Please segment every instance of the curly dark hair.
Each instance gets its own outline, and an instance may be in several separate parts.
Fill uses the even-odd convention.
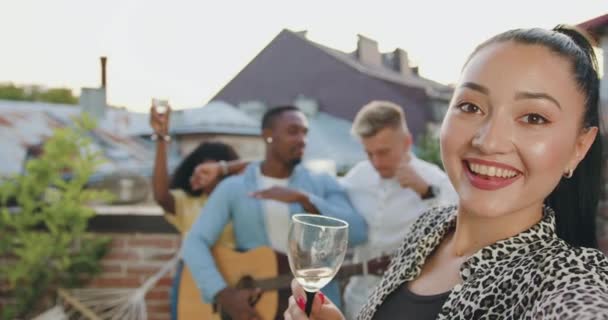
[[[196,166],[206,161],[230,161],[239,159],[239,157],[235,150],[230,145],[220,142],[203,142],[180,163],[173,175],[170,186],[171,189],[181,189],[191,196],[199,196],[204,192],[201,190],[192,190],[190,183],[190,179]]]

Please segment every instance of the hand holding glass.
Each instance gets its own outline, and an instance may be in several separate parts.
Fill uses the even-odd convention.
[[[169,105],[168,100],[157,99],[155,98],[153,99],[152,100],[152,104],[159,115],[165,114],[168,110],[169,109]]]
[[[288,239],[288,257],[291,270],[298,283],[305,289],[307,298],[305,312],[310,315],[315,293],[329,283],[337,273],[343,261],[347,249],[348,237],[348,223],[339,219],[313,214],[294,214],[292,218]]]

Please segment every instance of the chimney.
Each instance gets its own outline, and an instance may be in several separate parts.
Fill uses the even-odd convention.
[[[101,66],[101,86],[102,88],[106,88],[106,67],[107,57],[103,56],[101,58],[100,56]]]
[[[406,51],[400,48],[396,48],[394,52],[393,59],[395,70],[405,76],[411,75],[414,73],[411,67],[410,66],[408,54]]]
[[[94,118],[98,120],[105,119],[107,106],[106,99],[106,92],[105,88],[81,88],[81,92],[79,100],[79,103],[83,111],[88,113]]]
[[[83,111],[88,113],[94,118],[98,120],[103,120],[106,116],[107,103],[106,90],[106,66],[107,58],[103,56],[100,57],[101,65],[101,87],[97,88],[81,88],[81,92],[79,100],[79,103]]]
[[[358,60],[362,63],[367,65],[378,66],[382,66],[382,57],[378,49],[378,44],[376,41],[358,34],[357,52],[356,50]]]

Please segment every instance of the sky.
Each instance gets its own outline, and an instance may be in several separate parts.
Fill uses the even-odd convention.
[[[88,0],[0,0],[0,82],[72,88],[77,95],[81,87],[96,87],[100,85],[100,55],[108,56],[108,103],[135,111],[146,111],[153,97],[168,99],[175,109],[203,106],[284,28],[295,31],[308,30],[308,39],[336,49],[349,52],[355,50],[358,34],[377,40],[381,51],[393,51],[397,46],[407,51],[413,63],[419,66],[421,75],[446,84],[456,82],[463,62],[476,45],[494,34],[518,27],[551,27],[560,23],[575,24],[608,13],[608,0],[565,1],[561,0],[458,1],[414,0],[389,1],[327,0],[290,1],[280,0],[240,1],[224,0],[220,1]]]

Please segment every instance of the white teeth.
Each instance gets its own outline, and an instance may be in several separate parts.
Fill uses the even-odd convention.
[[[489,170],[489,167],[484,165],[480,165],[480,171],[479,173],[483,175],[487,175]]]
[[[490,176],[496,176],[496,174],[497,168],[495,167],[489,167],[487,175]]]
[[[473,163],[469,163],[469,167],[472,172],[482,175],[492,177],[510,178],[515,176],[518,174],[514,171],[507,169]]]

